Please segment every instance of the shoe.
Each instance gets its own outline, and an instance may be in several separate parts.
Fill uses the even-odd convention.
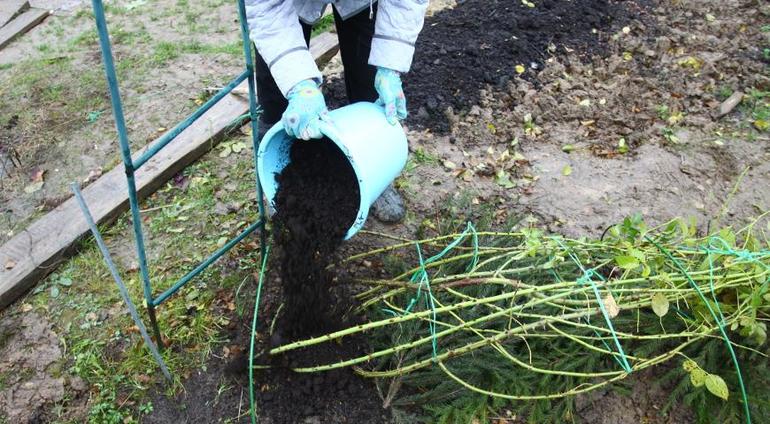
[[[402,197],[391,184],[371,206],[371,212],[378,220],[384,223],[396,223],[400,222],[404,219],[406,211]]]

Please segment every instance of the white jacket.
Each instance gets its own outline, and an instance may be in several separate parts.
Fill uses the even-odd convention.
[[[303,33],[299,20],[311,24],[318,21],[329,3],[334,3],[343,20],[371,7],[373,0],[246,0],[245,4],[250,36],[260,54],[267,64],[281,92],[286,95],[291,88],[300,81],[311,78],[321,81],[322,76],[305,44]],[[422,28],[429,0],[379,0],[373,39],[368,64],[402,72],[407,72],[411,65],[416,39]]]

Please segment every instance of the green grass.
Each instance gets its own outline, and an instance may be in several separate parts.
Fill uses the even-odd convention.
[[[313,27],[311,33],[311,38],[321,34],[333,28],[335,24],[334,20],[334,16],[330,14],[321,18]]]
[[[67,348],[63,372],[83,379],[92,389],[88,418],[90,422],[135,422],[153,408],[144,398],[150,389],[163,391],[163,378],[128,316],[99,251],[93,241],[86,241],[79,247],[79,253],[41,283],[26,303],[50,318]],[[203,160],[185,169],[182,175],[190,184],[183,190],[170,182],[144,202],[145,232],[151,274],[156,295],[169,286],[217,248],[222,238],[229,238],[256,217],[256,207],[253,203],[253,172],[249,158],[250,150],[246,148],[240,155],[229,159]],[[177,379],[194,369],[203,369],[213,351],[225,342],[221,335],[221,328],[229,323],[218,295],[224,292],[232,292],[250,275],[258,260],[258,251],[238,247],[224,258],[231,265],[223,266],[221,259],[157,309],[163,337],[172,348],[163,352],[164,358]],[[115,225],[102,229],[109,247],[121,239],[129,246],[126,257],[134,257],[130,224],[125,213]],[[117,259],[121,274],[135,303],[142,305],[142,287],[138,271],[126,271]],[[239,213],[216,215],[210,212],[218,201],[242,203]],[[244,297],[235,300],[241,310],[245,310],[251,299]],[[218,177],[221,167],[228,167],[228,178],[224,180]],[[178,393],[181,387],[178,382],[168,393]],[[66,399],[56,410],[67,411]],[[113,258],[121,255],[113,248]]]
[[[169,42],[164,41],[155,44],[150,61],[154,66],[162,66],[184,54],[225,54],[237,56],[243,54],[243,48],[240,40],[231,43],[218,45],[201,43],[197,41],[187,41],[179,43]]]

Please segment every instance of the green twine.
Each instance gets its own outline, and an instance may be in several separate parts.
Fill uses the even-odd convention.
[[[263,284],[266,267],[270,249],[269,244],[264,251],[259,277],[252,322],[249,355],[249,388],[250,410],[252,424],[256,424],[258,419],[257,418],[254,391],[254,366],[253,362],[254,358],[254,350],[256,334],[257,320],[260,302],[261,292]]]
[[[450,252],[466,239],[470,233],[473,245],[473,256],[471,262],[467,268],[467,271],[471,271],[478,264],[478,235],[475,228],[470,221],[468,222],[465,230],[453,242],[448,245],[438,254],[424,260],[421,248],[419,242],[415,242],[417,252],[419,261],[419,268],[415,272],[410,279],[410,283],[417,283],[417,293],[409,302],[406,308],[404,308],[404,314],[410,313],[413,308],[420,300],[423,295],[423,287],[425,291],[425,305],[431,312],[432,318],[429,322],[429,329],[432,339],[432,350],[433,360],[437,358],[438,342],[436,332],[437,313],[435,311],[435,298],[432,292],[429,275],[426,268],[427,265],[442,258]],[[387,310],[390,314],[395,312]]]
[[[632,373],[632,368],[629,363],[613,325],[605,306],[598,287],[593,280],[592,277],[596,276],[604,282],[606,282],[603,277],[592,268],[586,269],[582,264],[577,256],[565,245],[557,237],[552,237],[568,255],[581,271],[584,274],[576,280],[576,284],[581,285],[590,284],[596,298],[598,304],[617,349],[618,356],[613,355],[613,358],[616,360],[626,373]],[[605,341],[605,345],[610,350],[608,346]]]
[[[759,260],[759,258],[764,258],[770,256],[770,251],[766,250],[761,250],[757,252],[753,252],[743,249],[739,250],[735,250],[730,247],[729,243],[720,237],[716,236],[711,236],[709,239],[708,248],[702,248],[705,252],[737,257],[740,261],[754,263],[760,265],[770,272],[770,266]],[[760,295],[765,292],[770,281],[770,274],[760,288]],[[721,247],[715,247],[714,242],[718,242],[721,243]]]
[[[651,243],[667,257],[675,266],[682,275],[686,278],[688,282],[702,300],[718,327],[729,352],[736,371],[743,401],[744,410],[747,424],[751,424],[751,416],[749,407],[748,398],[738,360],[724,326],[724,316],[719,308],[719,317],[698,286],[683,266],[668,250],[648,236],[644,235],[645,239]],[[719,303],[716,299],[713,284],[711,284],[711,291],[718,307]],[[738,252],[728,248],[725,252],[731,251],[733,253],[724,253],[727,254],[733,254],[738,256]],[[710,244],[709,249],[712,249]],[[709,262],[712,265],[711,259]],[[727,244],[722,240],[723,243]],[[718,239],[718,237],[713,238]]]

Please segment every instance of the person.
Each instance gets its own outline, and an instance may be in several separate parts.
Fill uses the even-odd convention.
[[[381,104],[388,121],[393,125],[407,117],[406,99],[403,91],[401,76],[409,71],[414,53],[416,40],[422,28],[429,0],[246,0],[245,5],[250,38],[255,44],[258,54],[255,64],[257,92],[262,111],[260,122],[260,137],[271,127],[280,121],[290,136],[306,140],[322,138],[320,123],[329,120],[325,99],[320,89],[322,76],[309,50],[309,43],[312,25],[321,19],[328,5],[332,4],[334,20],[339,40],[340,52],[344,70],[346,94],[349,102],[367,101]],[[405,211],[402,199],[391,185],[372,206],[373,213],[383,222],[397,222],[403,219]]]

